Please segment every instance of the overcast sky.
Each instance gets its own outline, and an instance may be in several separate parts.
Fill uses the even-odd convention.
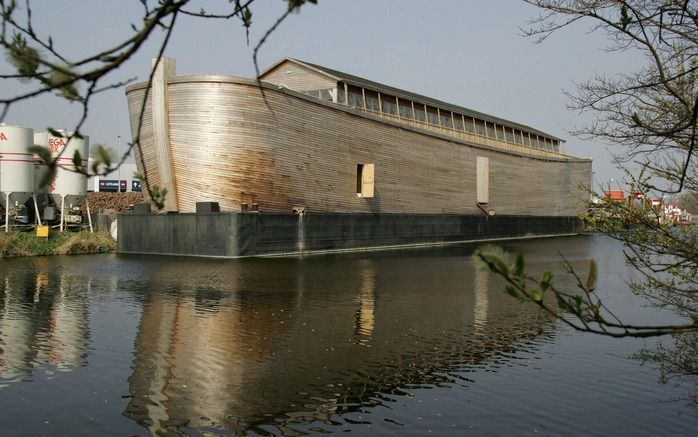
[[[598,74],[612,75],[637,68],[644,60],[635,53],[605,53],[605,34],[588,33],[591,23],[578,24],[562,31],[539,45],[521,36],[519,28],[539,13],[535,8],[517,0],[319,0],[319,5],[306,5],[299,14],[292,15],[268,40],[260,52],[259,66],[263,69],[282,57],[294,57],[531,126],[567,140],[565,151],[573,155],[593,158],[596,183],[622,178],[622,173],[615,169],[606,145],[596,141],[583,142],[567,132],[591,121],[591,114],[579,114],[566,109],[568,100],[563,91],[574,91],[574,84]],[[257,0],[253,5],[253,26],[248,47],[240,21],[226,22],[180,17],[165,55],[176,60],[178,74],[219,74],[253,77],[252,49],[262,35],[286,9],[283,0]],[[32,3],[35,30],[42,35],[51,35],[55,46],[75,58],[115,45],[133,33],[129,24],[141,21],[142,7],[138,0],[36,0]],[[124,89],[117,89],[101,95],[92,102],[88,122],[83,131],[90,136],[91,144],[100,143],[116,148],[124,147],[130,132]],[[53,98],[41,98],[13,107],[5,121],[44,131],[46,127],[71,128],[79,117],[81,107]],[[161,32],[109,80],[114,82],[130,78],[144,80],[163,35]],[[23,86],[5,79],[0,85],[3,96],[13,95]],[[0,67],[5,74],[11,69],[2,58]],[[217,2],[200,2],[210,10]]]

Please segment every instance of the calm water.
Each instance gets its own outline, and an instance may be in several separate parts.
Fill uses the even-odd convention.
[[[657,340],[615,340],[575,333],[531,306],[508,297],[496,278],[475,268],[469,257],[473,247],[286,259],[217,260],[109,255],[0,260],[0,435],[119,435],[297,435],[344,432],[358,435],[696,435],[698,410],[681,400],[692,386],[659,385],[657,369],[627,358],[642,347],[654,345]],[[507,248],[526,251],[531,270],[553,269],[562,274],[555,250],[561,250],[580,268],[594,256],[600,263],[600,288],[613,308],[633,320],[672,321],[672,316],[643,305],[627,291],[624,281],[630,273],[624,266],[620,246],[604,237],[578,237],[508,243]]]

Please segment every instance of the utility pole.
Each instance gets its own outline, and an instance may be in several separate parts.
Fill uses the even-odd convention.
[[[118,152],[117,161],[117,165],[121,160],[121,145],[120,136],[121,135],[117,136],[117,154]],[[121,192],[121,167],[119,164],[118,171],[118,192]]]

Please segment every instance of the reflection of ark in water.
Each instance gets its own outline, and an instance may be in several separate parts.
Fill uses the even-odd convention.
[[[294,59],[284,59],[260,75],[260,81],[230,76],[175,76],[175,61],[163,58],[155,72],[153,85],[143,106],[148,83],[138,83],[127,88],[132,134],[142,145],[136,162],[151,184],[167,189],[166,210],[193,214],[197,202],[218,202],[222,212],[239,214],[253,212],[291,216],[287,221],[267,219],[260,228],[275,229],[274,242],[289,239],[280,247],[256,247],[258,252],[328,249],[321,240],[347,240],[346,247],[389,245],[574,232],[578,229],[577,213],[584,208],[586,195],[581,185],[590,183],[592,161],[569,156],[560,152],[561,140],[534,128]],[[172,223],[188,218],[124,217],[126,242],[120,242],[121,252],[178,252],[184,249],[154,239],[153,234],[166,234],[159,239],[181,240],[192,226]],[[207,254],[191,248],[189,254],[238,255],[248,246],[238,244],[219,253],[209,246]],[[475,217],[476,221],[451,225],[443,217]],[[301,230],[293,212],[316,216],[315,220],[304,219]],[[354,219],[350,215],[371,215],[378,224]],[[503,217],[521,218],[498,226]],[[252,226],[242,222],[230,226],[239,229]],[[323,216],[328,222],[319,222],[317,216]],[[389,215],[391,223],[379,220]],[[201,223],[196,228],[212,227]]]
[[[40,259],[36,261],[38,270],[32,275],[19,275],[12,272],[6,272],[4,283],[0,285],[0,353],[0,380],[15,380],[31,375],[35,367],[47,364],[58,370],[64,371],[85,365],[89,339],[87,297],[82,284],[72,283],[71,279],[62,274],[51,273],[45,262]]]
[[[413,271],[413,260],[403,263],[399,260],[364,259],[336,264],[319,262],[315,267],[306,263],[298,268],[294,261],[273,265],[274,276],[268,264],[225,265],[210,283],[201,284],[199,270],[180,271],[188,266],[167,267],[152,276],[153,290],[146,295],[137,336],[134,367],[129,383],[132,398],[124,414],[149,428],[153,435],[184,423],[190,429],[226,429],[236,432],[264,433],[264,427],[273,427],[285,434],[297,426],[332,424],[342,420],[342,414],[377,405],[387,396],[400,396],[408,388],[458,381],[459,373],[501,362],[508,353],[518,350],[523,340],[531,347],[530,340],[550,330],[551,320],[532,306],[519,305],[499,290],[488,293],[486,274],[458,261],[444,276]],[[171,277],[192,278],[178,289],[154,285]],[[331,299],[327,294],[327,280],[342,276],[342,284],[333,283]],[[430,261],[425,259],[427,273]]]

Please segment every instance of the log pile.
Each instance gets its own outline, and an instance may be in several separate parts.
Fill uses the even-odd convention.
[[[112,211],[115,212],[126,212],[131,210],[134,204],[143,202],[144,200],[142,193],[138,192],[113,193],[109,192],[90,192],[86,195],[89,202],[91,212],[96,213]],[[84,217],[87,212],[85,202],[83,199],[78,205]]]

